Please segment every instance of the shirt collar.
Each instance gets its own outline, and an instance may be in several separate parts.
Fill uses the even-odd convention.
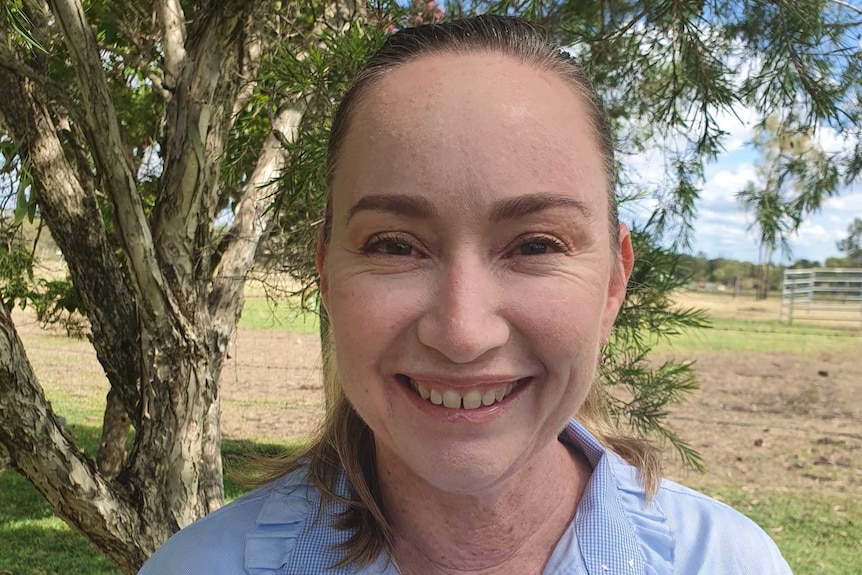
[[[648,503],[635,469],[605,447],[573,418],[559,435],[560,441],[583,452],[594,470],[579,504],[573,524],[557,546],[548,565],[556,573],[573,571],[557,569],[582,558],[589,575],[633,574],[672,575],[674,536],[656,503]],[[339,560],[332,544],[343,542],[345,534],[336,532],[329,524],[334,514],[343,509],[324,509],[325,517],[318,517],[319,494],[304,481],[304,473],[296,472],[276,482],[259,515],[256,528],[246,536],[245,565],[251,574],[283,573],[286,567],[318,565],[323,568]],[[382,557],[373,566],[360,572],[347,568],[326,572],[334,574],[397,574],[388,558]],[[343,497],[350,491],[343,473],[336,490]]]
[[[560,435],[562,442],[583,452],[593,467],[593,473],[578,506],[574,522],[575,538],[589,575],[632,574],[646,573],[660,575],[672,573],[674,539],[665,517],[658,505],[648,501],[639,477],[639,472],[616,454],[608,450],[578,422],[572,419]]]

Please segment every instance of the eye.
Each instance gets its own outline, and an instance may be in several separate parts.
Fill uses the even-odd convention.
[[[377,255],[409,257],[415,255],[415,250],[409,239],[399,235],[392,235],[386,234],[372,237],[363,248],[362,251],[367,254]]]
[[[566,251],[566,246],[560,241],[554,238],[543,236],[538,237],[533,237],[519,243],[516,247],[517,255],[528,256],[544,255],[550,253],[562,253]]]

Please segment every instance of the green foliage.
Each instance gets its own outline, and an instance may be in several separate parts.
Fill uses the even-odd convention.
[[[39,42],[31,32],[33,25],[23,8],[23,2],[20,0],[6,0],[3,4],[4,20],[5,28],[11,32],[7,38],[7,45],[11,47],[15,38],[19,39],[25,45],[34,50],[47,53]]]
[[[784,254],[790,254],[788,239],[798,231],[799,227],[808,216],[819,211],[823,201],[838,194],[840,182],[838,167],[820,147],[812,130],[791,113],[785,120],[770,116],[756,129],[753,141],[760,158],[758,165],[758,182],[750,182],[737,194],[741,205],[754,216],[752,227],[758,231],[758,238],[762,248],[764,261],[768,261],[773,251],[779,246]]]
[[[848,259],[853,266],[862,266],[862,218],[857,217],[848,227],[848,236],[837,243],[838,250],[847,254],[846,259]]]
[[[664,424],[669,407],[679,402],[683,395],[698,388],[698,382],[691,362],[665,362],[656,367],[648,354],[656,345],[691,329],[709,327],[706,315],[702,310],[677,308],[673,304],[672,293],[688,283],[689,276],[681,266],[682,258],[671,250],[660,245],[652,234],[634,229],[632,235],[636,258],[625,303],[609,343],[603,351],[600,372],[608,391],[608,398],[613,418],[641,436],[667,441],[676,448],[683,461],[700,471],[704,468],[698,453],[685,441]]]

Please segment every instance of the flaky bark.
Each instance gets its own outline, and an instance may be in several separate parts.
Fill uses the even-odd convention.
[[[295,141],[306,104],[300,101],[280,109],[273,121],[272,130],[265,140],[256,166],[246,186],[245,192],[236,209],[234,223],[215,278],[210,300],[210,310],[224,323],[218,331],[224,334],[229,334],[239,317],[244,300],[243,291],[247,273],[252,267],[257,246],[268,229],[272,215],[271,210],[276,193],[277,179],[287,163],[287,155],[281,144]]]
[[[174,305],[170,300],[156,255],[151,232],[144,212],[130,158],[127,156],[115,107],[111,98],[94,34],[87,22],[84,9],[79,0],[50,0],[49,4],[63,32],[63,36],[76,74],[86,114],[94,159],[114,206],[114,218],[124,244],[124,251],[129,262],[139,313],[151,318],[159,318],[174,314]]]
[[[197,19],[190,29],[185,63],[180,72],[175,93],[168,106],[163,149],[164,165],[158,198],[153,214],[153,230],[160,259],[171,286],[185,311],[193,309],[199,300],[207,298],[200,288],[207,285],[200,280],[211,278],[213,252],[210,242],[216,213],[221,162],[232,120],[233,105],[244,83],[241,73],[243,65],[240,57],[251,24],[250,2],[237,1],[214,5],[213,13]]]
[[[156,7],[162,29],[164,60],[164,84],[167,90],[173,91],[176,87],[180,72],[186,57],[185,45],[186,35],[185,16],[179,0],[158,0]]]
[[[130,429],[131,422],[121,398],[115,390],[111,389],[107,395],[97,462],[99,472],[106,478],[113,478],[119,473],[126,459],[125,443]]]

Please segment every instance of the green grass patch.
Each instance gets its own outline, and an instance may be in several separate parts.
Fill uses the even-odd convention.
[[[710,487],[701,488],[708,494],[721,500],[749,516],[773,538],[796,575],[816,574],[821,575],[843,575],[862,572],[862,502],[852,496],[824,495],[813,493],[754,493],[731,487]]]
[[[259,330],[271,330],[295,333],[317,333],[319,329],[319,323],[317,314],[311,311],[303,310],[299,303],[291,300],[279,303],[274,302],[266,298],[248,298],[245,303],[238,325],[240,329]]]
[[[789,325],[775,321],[749,321],[733,319],[711,319],[712,327],[705,329],[692,329],[657,344],[656,351],[664,352],[763,352],[808,353],[858,351],[862,350],[862,335],[856,330],[809,325]]]

